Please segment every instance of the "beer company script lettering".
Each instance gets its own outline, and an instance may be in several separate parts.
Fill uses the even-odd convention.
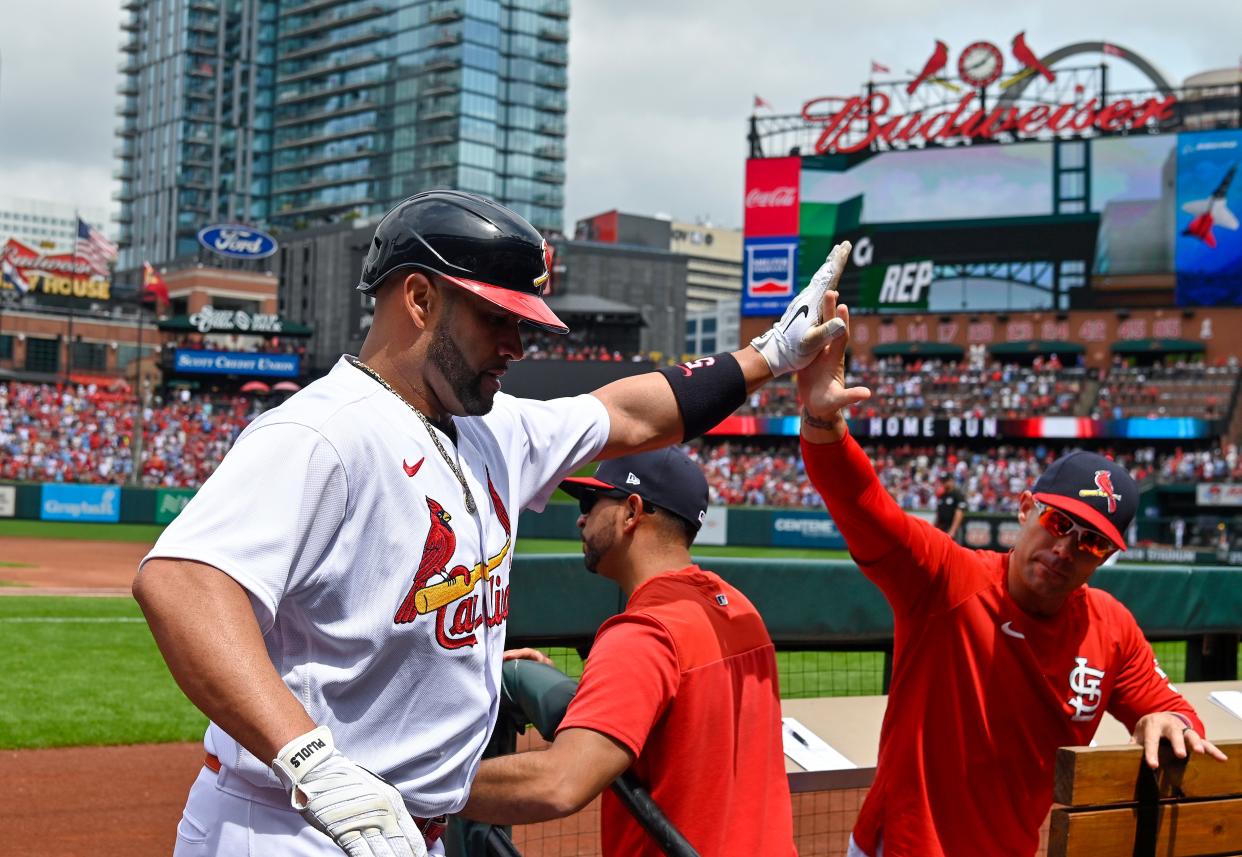
[[[874,92],[868,97],[821,97],[804,103],[802,115],[807,122],[823,126],[814,150],[818,153],[851,153],[865,150],[1009,138],[1015,139],[1063,136],[1080,136],[1138,130],[1172,121],[1177,100],[1174,96],[1153,97],[1137,103],[1121,98],[1105,104],[1095,97],[1080,104],[1039,104],[1031,106],[997,106],[989,109],[977,104],[978,94],[969,91],[954,107],[937,112],[916,111],[902,115],[890,115],[891,99],[884,92]]]

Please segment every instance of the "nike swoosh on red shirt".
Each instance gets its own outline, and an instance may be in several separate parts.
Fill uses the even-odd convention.
[[[412,477],[416,475],[425,460],[425,456],[413,465],[408,464],[403,458],[403,467],[407,476]]]

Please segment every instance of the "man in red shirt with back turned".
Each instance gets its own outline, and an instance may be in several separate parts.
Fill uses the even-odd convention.
[[[496,824],[532,823],[572,814],[603,792],[601,831],[603,857],[658,857],[664,853],[606,786],[630,769],[683,836],[705,857],[790,857],[794,854],[791,801],[784,761],[778,678],[773,644],[758,612],[743,594],[716,575],[693,564],[689,550],[708,508],[708,486],[700,467],[674,447],[603,461],[593,478],[568,478],[560,486],[578,499],[586,568],[618,583],[628,599],[624,612],[607,620],[598,630],[579,688],[549,749],[483,760],[462,816]]]
[[[965,549],[921,519],[903,513],[881,485],[867,456],[849,433],[841,411],[870,397],[869,389],[844,385],[843,358],[847,337],[841,337],[796,378],[802,400],[801,442],[806,468],[860,569],[882,589],[894,612],[895,632],[892,681],[881,735],[876,777],[859,813],[850,843],[849,857],[1027,857],[1038,849],[1039,828],[1051,805],[1055,751],[1059,746],[1088,745],[1106,710],[1126,725],[1152,768],[1157,767],[1159,740],[1166,738],[1179,758],[1191,751],[1225,758],[1203,735],[1203,725],[1188,702],[1169,683],[1130,612],[1109,594],[1085,585],[1098,566],[1125,543],[1122,537],[1137,507],[1137,486],[1125,468],[1097,454],[1076,451],[1055,461],[1019,500],[1019,534],[1010,553]],[[848,312],[830,292],[823,311],[848,323]]]

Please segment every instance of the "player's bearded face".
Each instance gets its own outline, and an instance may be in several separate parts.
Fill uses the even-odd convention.
[[[489,413],[493,405],[494,393],[485,392],[483,385],[485,373],[473,371],[463,351],[454,340],[447,325],[440,325],[435,331],[428,352],[428,358],[442,374],[466,415],[476,416]]]
[[[601,498],[600,508],[592,510],[590,514],[580,517],[580,523],[585,567],[592,573],[599,573],[599,564],[603,557],[615,544],[615,536],[611,523],[612,509],[608,508],[610,504],[607,498]]]
[[[519,359],[521,354],[521,339],[513,332],[516,344],[507,342],[508,336],[497,319],[504,320],[504,327],[517,327],[507,314],[481,312],[473,303],[478,299],[456,293],[455,287],[447,286],[444,315],[440,323],[431,330],[431,343],[428,349],[428,360],[439,370],[461,407],[463,415],[476,416],[490,412],[499,383],[497,371],[503,373],[510,359]],[[470,359],[458,342],[477,345],[488,352],[482,363]]]

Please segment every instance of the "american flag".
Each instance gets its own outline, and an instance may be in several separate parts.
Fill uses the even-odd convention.
[[[118,246],[79,217],[77,221],[77,240],[75,246],[75,256],[82,258],[97,272],[106,276],[109,272],[109,265],[117,258]]]
[[[0,263],[0,275],[5,283],[11,288],[15,289],[20,293],[24,294],[30,291],[30,284],[24,277],[22,273],[16,266],[12,264],[8,258],[4,258]]]

